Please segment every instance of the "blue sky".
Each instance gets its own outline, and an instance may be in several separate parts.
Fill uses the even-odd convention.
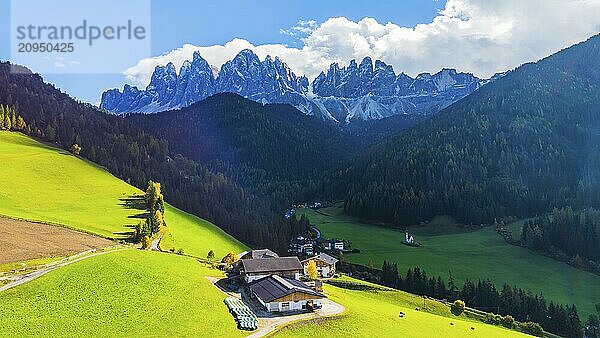
[[[190,0],[178,1],[152,0],[152,19],[151,50],[153,56],[159,55],[188,43],[196,45],[208,45],[223,44],[235,38],[243,38],[256,45],[268,43],[277,43],[297,46],[303,42],[280,33],[280,29],[287,29],[293,26],[300,20],[315,20],[319,23],[331,17],[343,16],[356,21],[368,16],[376,18],[380,22],[393,22],[409,26],[430,21],[444,5],[444,1],[422,0],[398,1],[352,1],[335,0],[319,1],[307,0],[279,1],[275,0],[257,1],[240,0],[230,1],[197,1]],[[71,95],[85,101],[95,103],[106,88],[123,86],[123,76],[119,74],[95,74],[91,75],[69,74],[42,74],[46,80],[53,83]],[[10,53],[7,45],[9,40],[10,0],[0,0],[0,41],[4,41],[0,47],[0,60],[10,60]]]
[[[112,74],[99,74],[62,75],[42,73],[44,78],[73,96],[86,102],[97,103],[102,92],[109,88],[122,87],[124,83],[145,87],[155,66],[172,62],[178,67],[197,50],[212,65],[218,67],[244,48],[252,48],[262,59],[267,55],[280,56],[295,73],[313,78],[335,61],[343,65],[352,59],[361,59],[367,56],[381,60],[393,66],[395,71],[414,76],[423,72],[435,73],[443,68],[452,68],[484,78],[516,67],[525,62],[536,61],[561,49],[584,40],[600,32],[600,1],[554,0],[407,0],[397,1],[383,0],[361,1],[325,0],[261,0],[177,1],[151,0],[151,41],[150,54],[135,60]],[[0,0],[0,60],[10,60],[10,14],[10,0]],[[300,39],[281,33],[281,30],[289,30],[301,21],[316,21]],[[133,0],[111,0],[121,5],[108,8],[111,17],[126,14],[117,11]],[[100,54],[96,62],[106,61],[107,57]],[[106,2],[86,0],[92,5]],[[74,0],[39,0],[44,1],[78,1]]]

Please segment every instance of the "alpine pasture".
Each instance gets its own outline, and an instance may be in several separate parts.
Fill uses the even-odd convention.
[[[41,143],[21,134],[0,131],[0,158],[4,171],[11,175],[0,175],[0,214],[8,217],[56,224],[108,238],[126,239],[140,220],[136,217],[141,211],[126,207],[126,199],[142,194],[140,190],[120,180],[94,164],[79,158],[65,151]],[[218,257],[223,257],[228,251],[240,252],[246,247],[211,223],[177,209],[167,204],[165,214],[168,231],[163,249],[182,249],[187,253],[205,257],[209,250],[213,250]]]
[[[445,224],[410,227],[409,231],[422,246],[417,248],[403,245],[405,235],[404,231],[384,227],[362,222],[355,218],[343,214],[341,206],[334,206],[316,211],[309,209],[299,209],[298,213],[306,215],[312,224],[318,226],[324,238],[338,238],[351,241],[353,247],[361,252],[344,255],[347,261],[367,266],[371,264],[380,269],[384,260],[397,264],[401,275],[408,269],[418,266],[426,271],[428,275],[441,276],[447,280],[450,272],[456,280],[463,281],[467,278],[474,279],[489,279],[499,287],[506,283],[538,293],[543,293],[546,299],[565,304],[576,304],[583,319],[595,311],[595,304],[600,303],[600,277],[520,247],[508,244],[490,227],[472,231]]]

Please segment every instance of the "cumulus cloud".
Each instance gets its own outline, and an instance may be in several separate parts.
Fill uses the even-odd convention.
[[[295,48],[280,44],[255,45],[243,39],[235,39],[223,45],[207,46],[186,45],[161,56],[145,59],[124,72],[128,82],[143,86],[147,84],[155,66],[173,62],[178,68],[187,59],[191,59],[194,51],[198,51],[212,65],[218,67],[244,49],[251,49],[261,58],[276,55],[286,62],[297,74],[303,74],[312,79],[334,62],[344,65],[351,59],[361,59],[367,56],[384,61],[394,66],[394,70],[414,76],[422,72],[436,72],[445,67],[456,68],[460,71],[471,72],[480,77],[488,77],[497,72],[508,70],[528,61],[534,61],[600,32],[600,0],[448,0],[445,6],[431,22],[409,27],[403,27],[394,23],[381,23],[371,17],[355,22],[343,17],[331,18],[319,24],[313,21],[299,21],[297,25],[281,32],[302,40],[303,47]]]

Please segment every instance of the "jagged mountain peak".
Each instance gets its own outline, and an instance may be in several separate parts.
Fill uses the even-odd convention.
[[[458,72],[454,69],[445,68],[434,74],[423,73],[413,78],[404,73],[396,74],[392,66],[383,61],[365,57],[359,63],[353,58],[345,68],[336,62],[331,64],[327,70],[322,72],[310,83],[306,76],[297,76],[287,64],[277,56],[267,55],[263,61],[251,49],[243,49],[232,59],[224,63],[219,70],[212,66],[196,51],[191,59],[184,62],[178,73],[172,63],[156,67],[149,84],[145,90],[124,86],[123,91],[109,90],[103,94],[101,107],[117,113],[142,112],[146,113],[184,107],[216,93],[231,92],[261,103],[289,103],[307,114],[334,121],[344,121],[378,119],[398,114],[431,114],[467,95],[485,83],[471,74]]]

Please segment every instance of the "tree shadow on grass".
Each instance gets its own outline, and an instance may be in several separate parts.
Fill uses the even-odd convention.
[[[149,217],[151,215],[147,212],[143,212],[145,213],[140,213],[133,215],[128,216],[128,218],[133,219],[145,219]]]
[[[146,209],[146,205],[145,200],[143,195],[131,195],[127,197],[119,198],[119,205],[126,209],[134,210],[138,210],[142,212],[127,216],[130,219],[134,219],[143,220],[147,219],[150,215]],[[116,232],[117,239],[120,240],[131,243],[135,242],[136,224],[124,224],[123,227],[129,229],[128,231]]]
[[[146,204],[145,200],[143,196],[133,195],[129,196],[131,197],[120,198],[119,201],[120,201],[119,205],[127,209],[142,210],[146,210]]]
[[[128,229],[130,229],[129,230],[117,232],[113,233],[115,234],[115,239],[129,243],[133,243],[136,241],[134,240],[136,229],[136,225],[126,224],[123,226]]]

